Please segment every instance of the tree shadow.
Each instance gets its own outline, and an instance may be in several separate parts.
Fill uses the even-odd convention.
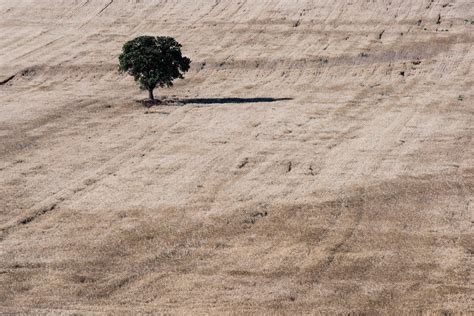
[[[153,106],[183,106],[189,104],[214,105],[212,104],[234,104],[267,103],[293,100],[293,98],[274,98],[266,97],[244,98],[238,98],[234,97],[228,98],[187,98],[189,99],[181,98],[169,98],[165,97],[163,98],[158,98],[153,101],[147,99],[143,100],[136,100],[136,102],[149,109]]]
[[[255,98],[197,98],[183,99],[179,100],[184,104],[228,104],[257,103],[269,103],[273,102],[293,100],[293,98],[280,98],[260,97]]]

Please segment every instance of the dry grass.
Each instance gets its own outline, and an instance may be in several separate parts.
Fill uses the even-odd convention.
[[[159,312],[183,314],[210,313],[427,313],[473,312],[473,218],[474,192],[473,13],[471,1],[230,1],[181,0],[177,1],[20,1],[3,1],[0,5],[0,266],[0,312],[55,313],[116,313]],[[162,103],[147,110],[140,103],[144,95],[129,78],[118,76],[116,62],[122,43],[141,33],[176,36],[194,63],[188,77],[170,90],[160,90]]]

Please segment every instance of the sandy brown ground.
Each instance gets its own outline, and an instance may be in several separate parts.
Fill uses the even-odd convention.
[[[474,132],[474,8],[471,0],[350,0],[292,1],[170,0],[166,1],[84,0],[0,0],[0,81],[8,81],[0,86],[0,312],[124,312],[218,313],[247,312],[327,312],[422,313],[473,312]],[[170,90],[156,91],[168,100],[148,112],[136,101],[145,97],[130,78],[117,74],[117,57],[124,41],[143,34],[175,36],[184,46],[184,53],[194,61],[189,75]],[[230,98],[247,98],[234,103]]]

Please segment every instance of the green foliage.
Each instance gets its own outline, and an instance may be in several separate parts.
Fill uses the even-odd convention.
[[[189,70],[191,61],[189,58],[182,56],[181,49],[182,45],[177,42],[174,38],[166,37],[140,36],[124,44],[121,55],[119,57],[119,70],[123,73],[127,73],[132,76],[142,89],[150,91],[150,98],[153,99],[152,91],[157,87],[172,87],[174,79],[184,79],[184,73]]]

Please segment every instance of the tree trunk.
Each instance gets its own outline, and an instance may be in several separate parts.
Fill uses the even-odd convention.
[[[148,89],[149,95],[149,97],[150,101],[154,101],[155,100],[153,92],[153,89]]]

